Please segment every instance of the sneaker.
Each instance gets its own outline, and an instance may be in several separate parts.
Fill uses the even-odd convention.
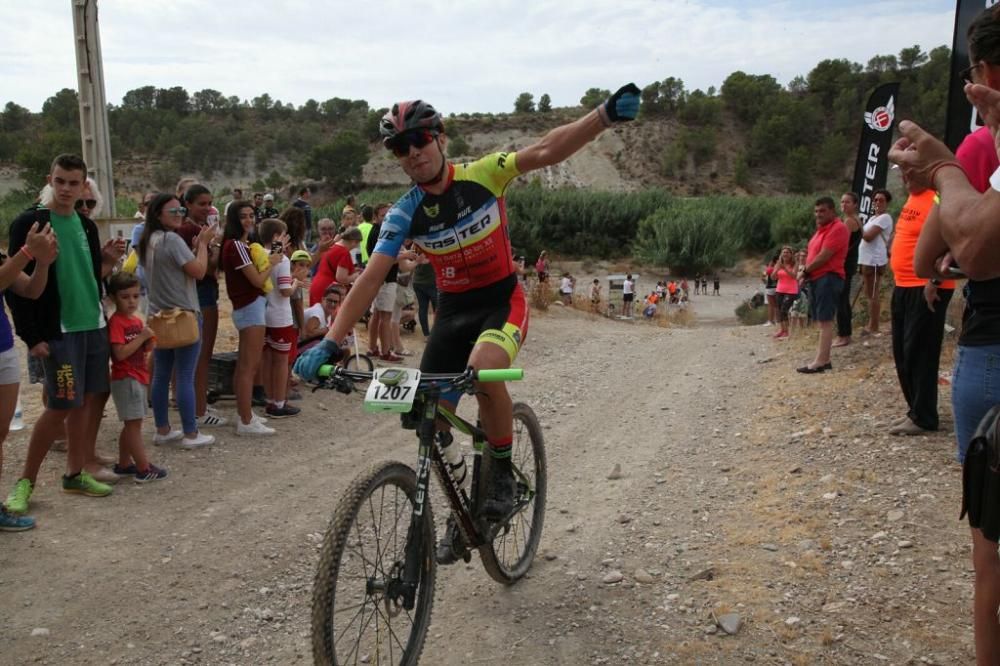
[[[133,476],[137,473],[137,469],[134,463],[126,467],[122,467],[116,463],[112,469],[112,472],[120,478],[122,477]]]
[[[211,445],[215,442],[215,437],[210,435],[206,435],[200,432],[192,438],[185,436],[181,438],[178,444],[179,447],[188,450],[199,449]]]
[[[36,524],[34,518],[26,516],[19,516],[7,511],[2,504],[0,506],[0,531],[7,531],[12,532],[28,530],[34,528]]]
[[[394,352],[390,351],[380,356],[383,361],[392,362],[399,362],[403,361],[403,357],[396,355]]]
[[[471,560],[471,556],[466,545],[465,540],[452,514],[447,517],[447,526],[444,535],[437,545],[435,555],[435,559],[439,565],[447,565],[455,563],[460,559],[464,559],[467,563]]]
[[[267,425],[268,419],[260,416],[256,413],[252,411],[252,416],[251,421],[258,423],[262,425]]]
[[[15,485],[5,503],[7,512],[20,515],[27,512],[29,503],[33,489],[33,484],[28,478],[21,478]]]
[[[206,413],[200,417],[196,417],[196,423],[199,428],[204,427],[217,427],[226,425],[228,423],[228,419],[219,415],[214,410],[210,411],[206,410]]]
[[[93,497],[104,497],[110,495],[113,491],[111,486],[96,480],[88,472],[82,471],[78,474],[72,477],[62,476],[62,486],[64,492],[74,494],[80,494]]]
[[[275,429],[269,427],[260,422],[252,419],[249,424],[245,424],[240,421],[237,422],[236,433],[239,436],[262,436],[275,434]]]
[[[99,467],[92,472],[87,473],[95,480],[104,484],[114,484],[118,482],[120,477],[110,469],[103,467]]]
[[[513,508],[514,502],[515,482],[511,465],[509,460],[494,459],[487,497],[483,503],[482,512],[483,516],[489,519],[499,520],[505,517]]]
[[[158,433],[154,434],[153,441],[154,445],[163,445],[175,442],[181,439],[184,435],[182,431],[178,430],[172,430],[165,434],[160,434]]]
[[[138,484],[143,484],[149,482],[166,478],[168,474],[166,470],[151,464],[145,472],[136,471],[135,475],[135,482]]]
[[[266,409],[266,413],[268,417],[276,419],[286,418],[298,415],[302,411],[298,408],[290,405],[286,403],[283,407],[278,407],[275,405],[269,405]]]

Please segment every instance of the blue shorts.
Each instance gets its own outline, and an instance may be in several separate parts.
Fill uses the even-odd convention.
[[[264,296],[258,296],[254,301],[243,307],[233,311],[232,318],[235,328],[239,331],[252,326],[265,326],[265,318],[266,300]]]
[[[820,322],[833,321],[835,318],[841,292],[844,286],[844,279],[835,273],[827,273],[812,281],[809,298],[812,320]]]
[[[200,308],[212,308],[217,307],[219,298],[219,289],[218,282],[213,280],[204,280],[196,282],[196,289]]]
[[[957,458],[960,463],[964,462],[970,443],[982,418],[990,408],[1000,402],[1000,345],[974,346],[959,345],[952,380],[952,401],[957,443]]]

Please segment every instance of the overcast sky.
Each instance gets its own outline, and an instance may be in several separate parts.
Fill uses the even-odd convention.
[[[247,99],[263,93],[298,106],[310,98],[320,101],[335,97],[367,100],[373,109],[418,96],[433,102],[442,112],[509,112],[518,93],[550,94],[554,106],[575,105],[590,86],[613,89],[630,80],[641,86],[671,76],[682,78],[688,89],[716,87],[734,70],[773,75],[783,84],[827,58],[847,58],[864,64],[874,54],[897,54],[901,48],[918,44],[926,50],[952,42],[955,0],[778,1],[636,0],[372,0],[365,2],[330,0],[100,0],[100,24],[108,101],[118,105],[125,91],[146,85],[182,86],[191,93],[208,87]],[[70,0],[0,0],[0,18],[8,30],[0,43],[1,105],[10,100],[37,112],[46,98],[63,87],[77,88]]]

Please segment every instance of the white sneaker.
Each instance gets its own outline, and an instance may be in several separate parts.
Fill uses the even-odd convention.
[[[157,446],[175,442],[183,437],[183,432],[179,430],[172,430],[165,434],[162,435],[158,433],[154,434],[153,443]]]
[[[262,425],[266,425],[268,423],[268,419],[259,415],[255,412],[252,412],[252,416],[251,421],[252,422],[258,423]]]
[[[239,436],[258,436],[271,435],[276,433],[275,429],[268,427],[259,421],[255,420],[251,420],[250,424],[245,424],[240,421],[237,422],[236,433]]]
[[[217,427],[226,425],[228,423],[228,419],[219,415],[215,410],[206,410],[206,413],[200,417],[196,417],[196,422],[199,427]]]
[[[214,444],[215,441],[215,437],[211,435],[206,435],[199,432],[195,437],[191,438],[186,436],[181,439],[178,445],[181,448],[189,450],[198,449]]]

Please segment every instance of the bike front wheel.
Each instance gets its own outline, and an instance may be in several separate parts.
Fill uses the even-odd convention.
[[[500,527],[493,541],[480,547],[480,555],[487,573],[498,582],[509,585],[516,582],[527,573],[536,554],[542,531],[544,518],[547,481],[547,467],[542,430],[532,409],[524,403],[514,403],[513,411],[512,463],[515,469],[516,489],[515,499],[517,510],[507,523]]]
[[[374,364],[371,358],[365,354],[348,354],[342,361],[342,365],[346,370],[353,371],[372,372],[374,369]]]
[[[400,602],[408,535],[417,492],[415,472],[399,462],[385,462],[358,476],[346,490],[338,505],[325,536],[314,584],[312,608],[312,643],[315,664],[331,665],[363,663],[381,665],[416,664],[422,650],[429,625],[433,600],[436,566],[433,550],[435,533],[430,503],[425,501],[421,524],[420,574],[412,607],[408,609]]]

